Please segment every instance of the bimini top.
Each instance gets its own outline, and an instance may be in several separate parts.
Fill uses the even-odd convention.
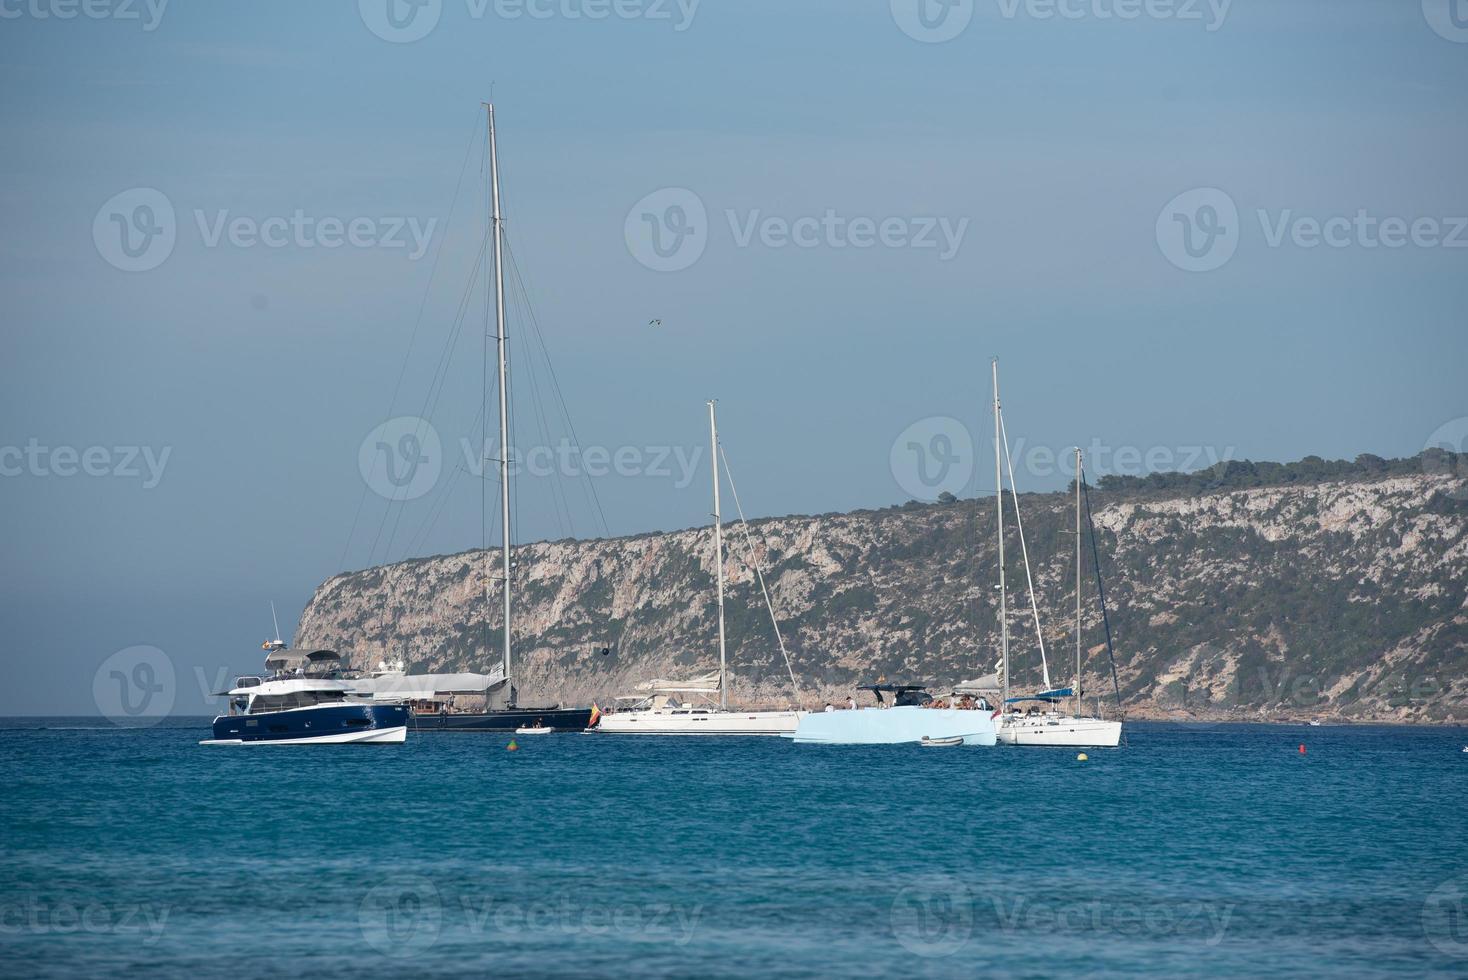
[[[1053,703],[1073,696],[1073,690],[1068,688],[1040,692],[1032,695],[1014,696],[1007,699],[1005,703],[1016,703],[1030,701],[1039,701]]]
[[[859,686],[856,690],[863,690],[875,692],[887,692],[898,693],[914,691],[926,691],[929,685],[923,684],[902,685],[886,684],[874,684],[870,685]]]
[[[266,669],[275,673],[295,673],[298,669],[307,673],[320,673],[341,668],[341,657],[335,651],[324,649],[310,651],[283,649],[277,649],[268,653],[265,663]]]
[[[676,681],[659,678],[643,682],[636,686],[636,690],[653,692],[661,694],[674,693],[718,693],[719,674],[711,673],[703,676],[684,681]]]

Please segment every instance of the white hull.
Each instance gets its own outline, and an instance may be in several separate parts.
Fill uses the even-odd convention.
[[[790,711],[727,711],[696,709],[655,709],[624,711],[603,715],[594,731],[607,734],[654,735],[732,735],[773,736],[795,732],[804,712]]]
[[[1008,745],[1073,747],[1115,747],[1119,744],[1122,727],[1121,722],[1089,718],[1047,714],[1039,716],[1009,716],[998,721],[996,735],[998,743]]]
[[[398,727],[350,731],[306,738],[280,739],[276,740],[260,739],[247,741],[235,739],[213,740],[202,740],[199,745],[295,745],[318,744],[398,744],[406,742],[407,726]]]
[[[964,745],[991,746],[995,744],[995,724],[988,710],[900,706],[891,708],[865,708],[807,713],[791,737],[798,743],[811,744],[921,744],[923,740],[961,738]]]

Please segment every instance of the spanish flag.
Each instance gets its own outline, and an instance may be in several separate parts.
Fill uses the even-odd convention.
[[[601,715],[599,708],[595,703],[593,703],[590,717],[587,728],[593,728],[598,725]]]

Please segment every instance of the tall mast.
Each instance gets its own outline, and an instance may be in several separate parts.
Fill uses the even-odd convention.
[[[1003,528],[1003,492],[1002,479],[1000,402],[997,369],[997,356],[992,360],[993,400],[995,428],[996,502],[996,530],[998,549],[999,583],[1000,601],[999,615],[1001,630],[1001,660],[1002,682],[1001,713],[1010,695],[1010,682]]]
[[[1081,483],[1083,468],[1081,448],[1075,447],[1075,526],[1076,560],[1075,570],[1076,588],[1076,659],[1075,682],[1075,700],[1077,716],[1083,714],[1081,673],[1082,655],[1082,623],[1081,588],[1082,566],[1081,527]]]
[[[502,255],[503,249],[503,218],[501,213],[494,108],[492,104],[487,104],[491,189],[491,214],[494,273],[493,279],[499,386],[499,428],[501,504],[503,598],[503,642],[502,665],[507,705],[513,705],[515,700],[511,668],[512,577],[510,516],[511,512],[507,364],[508,359]]]
[[[714,400],[707,402],[709,411],[711,442],[711,457],[713,481],[713,506],[718,627],[719,653],[719,677],[720,707],[727,710],[727,678],[724,599],[723,555],[720,507],[720,473],[718,459],[718,443]]]

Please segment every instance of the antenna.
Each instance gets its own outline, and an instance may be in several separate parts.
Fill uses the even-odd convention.
[[[281,639],[278,624],[278,620],[276,616],[276,611],[272,600],[270,603],[275,636],[275,643],[284,645]]]

